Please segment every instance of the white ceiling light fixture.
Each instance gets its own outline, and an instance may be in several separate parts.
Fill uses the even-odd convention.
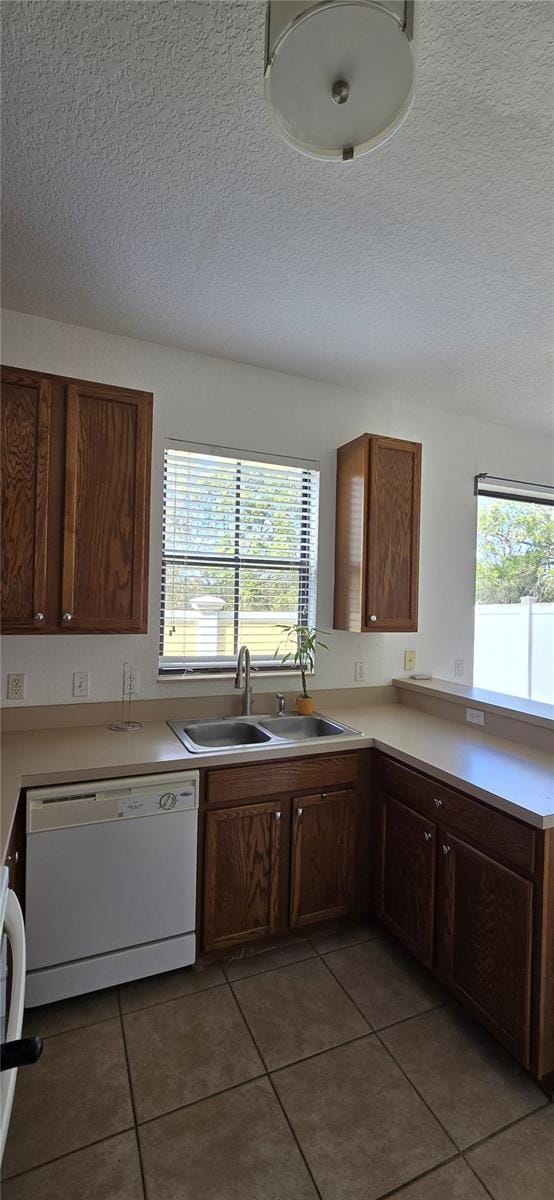
[[[373,150],[391,137],[407,116],[413,100],[415,81],[415,59],[413,45],[413,0],[329,0],[301,2],[297,0],[274,0],[267,5],[265,69],[264,73],[266,98],[281,135],[292,147],[306,155],[327,160],[349,161]]]

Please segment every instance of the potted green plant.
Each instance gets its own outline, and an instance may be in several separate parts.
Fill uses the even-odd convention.
[[[300,670],[302,685],[302,693],[297,696],[296,705],[299,715],[311,715],[314,710],[314,701],[307,689],[306,674],[314,669],[316,654],[316,647],[328,649],[327,645],[320,640],[318,636],[322,631],[313,626],[297,625],[284,625],[279,627],[285,635],[275,651],[274,659],[280,655],[283,644],[293,642],[294,646],[281,656],[281,663],[284,664],[291,661]]]

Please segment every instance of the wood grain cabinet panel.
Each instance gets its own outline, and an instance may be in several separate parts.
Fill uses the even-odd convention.
[[[1,497],[2,519],[1,550],[2,559],[1,592],[1,616],[4,631],[43,629],[47,622],[47,531],[51,420],[51,388],[48,380],[3,369],[1,407]]]
[[[147,601],[152,395],[3,366],[2,375],[2,622],[5,633],[35,632],[140,633],[147,632]]]
[[[145,632],[147,622],[147,525],[148,515],[151,402],[149,396],[80,384],[69,384],[67,400],[66,469],[66,494],[63,537],[62,620],[75,631],[122,632]]]
[[[387,794],[382,796],[381,819],[380,915],[385,923],[425,966],[433,966],[434,936],[436,846],[436,828],[434,824]]]
[[[437,972],[453,992],[459,996],[525,1066],[529,1067],[533,884],[476,849],[445,832],[441,837],[439,886],[437,910]]]
[[[354,631],[417,631],[418,607],[419,535],[421,473],[421,444],[367,434],[339,448],[337,455],[337,484],[334,627]]]
[[[306,796],[292,802],[292,845],[290,925],[294,928],[343,915],[351,909],[354,880],[354,845],[358,797],[352,790],[322,795]]]
[[[281,876],[281,832],[283,813],[280,802],[270,802],[211,811],[206,814],[206,837],[204,871],[204,949],[211,950],[266,937],[279,931],[279,903]]]

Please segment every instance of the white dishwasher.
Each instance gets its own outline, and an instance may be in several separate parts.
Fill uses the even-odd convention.
[[[198,813],[198,771],[189,771],[29,789],[27,793],[26,929],[27,945],[26,1005],[34,1006],[194,963]]]

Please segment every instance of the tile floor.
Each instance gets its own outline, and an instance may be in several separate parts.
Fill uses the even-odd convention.
[[[20,1073],[4,1165],[3,1200],[315,1200],[374,1200],[399,1196],[406,1200],[551,1200],[554,1195],[554,1107],[512,1060],[441,991],[426,972],[375,925],[365,924],[340,932],[314,932],[313,937],[195,971],[187,969],[30,1012],[26,1030],[44,1036],[44,1053],[38,1065]]]

